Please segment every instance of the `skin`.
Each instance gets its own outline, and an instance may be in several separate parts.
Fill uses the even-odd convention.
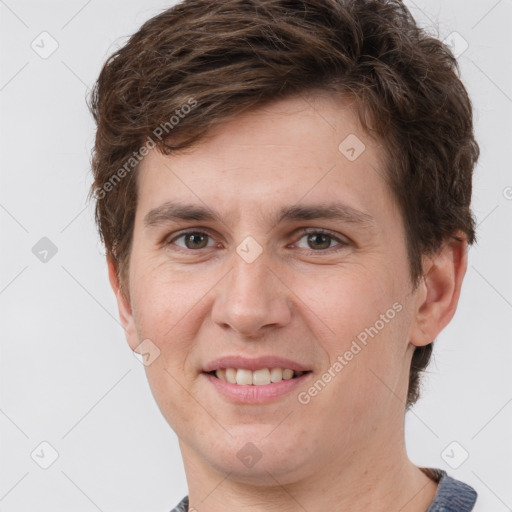
[[[160,411],[178,436],[189,487],[190,510],[213,512],[240,509],[255,511],[351,510],[425,512],[438,487],[408,459],[404,441],[404,416],[410,362],[414,348],[432,342],[454,314],[467,264],[467,241],[447,241],[436,255],[424,258],[424,278],[414,290],[410,279],[402,218],[385,181],[383,148],[363,131],[349,102],[319,93],[280,100],[219,125],[192,149],[165,157],[152,149],[138,171],[138,199],[126,293],[122,293],[115,263],[109,260],[109,273],[129,346],[135,351],[142,340],[150,339],[161,352],[145,371]],[[397,302],[403,307],[309,403],[301,404],[295,391],[266,404],[235,404],[218,393],[201,373],[204,363],[223,355],[279,355],[307,365],[313,371],[299,391],[306,390],[348,350],[358,333],[369,327]],[[374,218],[364,226],[334,218],[276,222],[269,216],[282,206],[318,204],[337,200]],[[169,201],[205,206],[219,214],[221,221],[178,221],[146,226],[143,220],[149,211]],[[349,134],[356,134],[367,148],[355,161],[350,161],[337,148]],[[248,235],[256,239],[264,252],[249,264],[235,250]],[[236,454],[249,441],[261,452],[261,459],[248,469]],[[178,234],[189,227],[207,234],[205,247]],[[344,244],[333,238],[311,237],[300,232],[301,228],[327,229]]]

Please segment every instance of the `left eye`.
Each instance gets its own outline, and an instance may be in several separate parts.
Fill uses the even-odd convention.
[[[299,240],[296,244],[300,248],[299,241],[305,239],[308,247],[301,246],[301,248],[317,250],[325,250],[331,248],[331,242],[336,241],[338,246],[339,245],[343,246],[348,244],[340,239],[328,233],[320,231],[311,232],[306,232]]]

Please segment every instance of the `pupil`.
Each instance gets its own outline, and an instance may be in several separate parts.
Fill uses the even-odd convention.
[[[195,246],[191,248],[198,248],[198,244],[199,244],[199,248],[203,248],[205,246],[204,241],[205,243],[206,238],[203,234],[197,233],[191,233],[186,236],[187,242],[187,247],[189,248],[191,247],[188,247],[190,241],[192,246]],[[201,242],[203,242],[202,244],[201,246]]]
[[[312,242],[314,246],[315,245],[318,238],[323,238],[324,242],[324,243],[320,242],[320,247],[317,244],[317,248],[322,248],[328,248],[330,244],[330,238],[328,235],[320,234],[314,234],[309,236],[309,242]]]

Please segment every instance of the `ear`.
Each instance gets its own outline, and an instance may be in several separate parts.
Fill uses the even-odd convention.
[[[129,346],[133,351],[138,345],[138,338],[132,313],[131,305],[129,300],[121,289],[118,270],[116,263],[111,259],[107,257],[107,262],[109,278],[110,283],[116,297],[119,315]]]
[[[410,340],[414,346],[423,346],[433,342],[440,332],[452,319],[456,310],[464,277],[467,269],[467,237],[462,233],[457,233],[457,235],[445,241],[435,254],[424,258],[423,266],[424,270],[424,275],[421,282],[416,291],[415,318]]]

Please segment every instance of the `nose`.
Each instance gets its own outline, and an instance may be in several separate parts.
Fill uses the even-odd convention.
[[[238,254],[234,254],[232,269],[217,287],[217,294],[212,309],[212,320],[223,329],[231,329],[245,338],[257,338],[262,336],[271,329],[286,326],[290,321],[291,317],[290,304],[290,291],[283,282],[283,277],[269,267],[267,260],[262,253],[255,261],[248,263],[241,258]]]

